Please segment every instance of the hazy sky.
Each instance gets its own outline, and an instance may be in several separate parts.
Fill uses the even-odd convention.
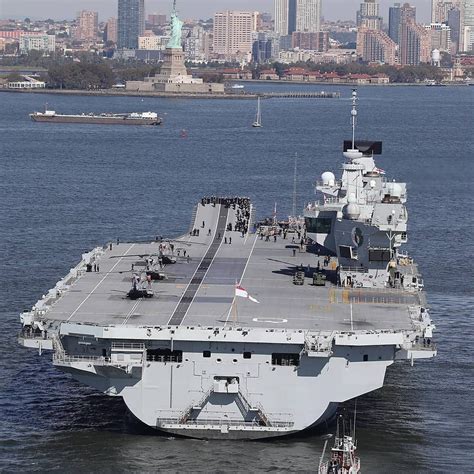
[[[116,14],[117,0],[0,0],[0,18],[23,18],[27,16],[34,18],[45,18],[64,19],[74,17],[77,10],[85,9],[99,11],[100,20]],[[273,0],[177,0],[179,11],[182,17],[199,18],[208,18],[216,11],[230,9],[255,10],[273,12]],[[323,15],[328,19],[355,19],[355,14],[361,0],[323,0]],[[172,0],[145,0],[147,13],[156,12],[170,12]],[[430,0],[410,0],[411,4],[417,7],[417,16],[419,21],[429,21]],[[388,7],[393,4],[396,0],[380,0],[384,21],[388,22]],[[397,0],[403,4],[403,0]]]

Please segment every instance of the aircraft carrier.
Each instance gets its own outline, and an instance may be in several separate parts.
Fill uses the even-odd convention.
[[[53,364],[79,381],[111,396],[122,397],[130,411],[142,422],[161,431],[197,438],[230,438],[253,439],[288,435],[322,423],[333,417],[338,404],[382,387],[387,367],[397,361],[430,358],[436,355],[432,324],[426,302],[422,277],[412,258],[399,250],[407,240],[406,184],[388,180],[373,161],[382,148],[381,142],[357,142],[354,135],[358,96],[354,90],[352,110],[353,136],[345,145],[341,179],[337,181],[333,172],[324,172],[315,187],[321,199],[307,204],[302,215],[280,223],[275,217],[258,222],[254,205],[247,197],[205,197],[196,205],[188,232],[174,239],[156,238],[149,242],[112,242],[82,255],[82,260],[27,312],[21,314],[22,329],[18,341],[26,347],[53,351]]]

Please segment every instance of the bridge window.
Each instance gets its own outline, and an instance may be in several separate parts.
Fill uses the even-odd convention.
[[[272,353],[272,365],[289,366],[299,366],[300,360],[300,355],[297,353]]]
[[[305,217],[305,223],[307,232],[314,233],[331,234],[332,218],[321,218]]]
[[[207,350],[203,351],[203,357],[206,358],[210,358],[211,356],[211,351]]]
[[[369,261],[378,262],[389,262],[391,257],[390,254],[390,249],[369,249]]]
[[[149,349],[147,352],[147,361],[160,362],[182,362],[182,351],[178,351],[176,350],[172,351],[169,349]]]
[[[251,354],[252,356],[251,352],[243,352],[243,358],[246,359],[251,359]]]
[[[357,251],[353,248],[350,246],[339,245],[339,249],[340,257],[350,259],[357,259]]]
[[[364,354],[363,359],[363,361],[368,361],[368,354]]]

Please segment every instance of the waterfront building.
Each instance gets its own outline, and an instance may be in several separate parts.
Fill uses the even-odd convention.
[[[45,82],[37,79],[31,76],[26,75],[22,75],[22,80],[16,81],[12,81],[8,82],[8,89],[18,89],[22,90],[27,89],[44,89],[46,84]]]
[[[322,0],[296,0],[296,31],[308,33],[318,33],[321,29],[321,14]]]
[[[358,15],[358,27],[366,28],[372,30],[380,30],[382,27],[382,18],[380,15],[380,6],[377,0],[364,0],[364,2],[360,4],[360,9]]]
[[[138,38],[144,34],[145,26],[145,4],[144,0],[118,0],[118,33],[117,44],[119,49],[138,49]]]
[[[292,34],[296,29],[296,0],[275,0],[274,7],[274,30],[278,35],[283,36],[287,36]]]
[[[377,62],[391,65],[395,65],[397,62],[396,56],[397,48],[397,44],[384,32],[380,30],[374,30],[362,27],[358,29],[357,40],[357,55],[365,62]]]
[[[213,54],[222,55],[227,58],[244,57],[251,54],[252,48],[252,32],[255,31],[258,12],[238,11],[219,12],[214,14],[213,37]]]
[[[399,36],[400,22],[401,14],[400,3],[396,3],[394,6],[389,8],[389,26],[388,35],[395,43],[399,44]]]
[[[429,31],[421,25],[417,24],[412,20],[402,21],[400,31],[399,60],[401,65],[412,65],[416,66],[422,63],[429,63],[431,60],[431,36]]]
[[[76,30],[76,38],[83,41],[96,41],[98,34],[98,12],[82,10],[78,13],[77,18],[77,22],[78,26]]]
[[[105,27],[104,36],[105,41],[110,41],[116,44],[117,42],[118,29],[117,18],[112,17],[108,19]]]
[[[329,50],[329,32],[302,32],[298,31],[292,33],[292,48],[297,48],[305,50],[319,51],[324,52]]]
[[[56,45],[56,39],[54,35],[42,34],[24,34],[20,36],[19,42],[19,46],[20,54],[28,54],[30,51],[35,50],[43,52],[45,54],[54,53]]]

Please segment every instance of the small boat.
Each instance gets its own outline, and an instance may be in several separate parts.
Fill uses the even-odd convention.
[[[252,127],[253,127],[257,128],[262,127],[261,114],[260,97],[258,97],[257,103],[257,107],[256,118],[252,125]]]
[[[233,84],[231,87],[231,89],[244,89],[245,86],[240,84]]]
[[[356,454],[355,425],[352,432],[347,432],[344,418],[341,414],[338,418],[336,435],[333,448],[331,450],[331,455],[329,461],[324,461],[325,452],[328,440],[333,435],[329,435],[325,442],[322,455],[320,461],[318,470],[319,474],[356,474],[360,473],[360,459]]]
[[[430,80],[426,81],[426,86],[435,87],[446,87],[446,84],[441,83],[434,80]]]

